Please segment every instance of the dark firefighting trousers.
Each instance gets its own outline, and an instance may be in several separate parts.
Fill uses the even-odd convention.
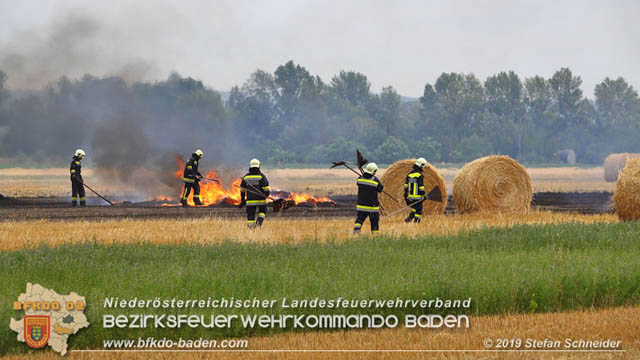
[[[368,216],[370,220],[371,229],[372,233],[378,232],[379,228],[379,212],[373,212],[357,211],[357,218],[355,222],[354,228],[354,232],[360,232],[362,225]]]
[[[77,206],[77,202],[79,199],[80,203],[80,206],[86,206],[85,191],[83,183],[79,180],[73,179],[71,179],[72,185],[72,206]]]
[[[423,205],[424,201],[420,201],[419,203],[415,204],[409,203],[412,209],[410,214],[409,215],[405,220],[407,222],[411,222],[412,220],[415,222],[420,222],[420,220],[422,216],[423,209]]]
[[[200,196],[200,186],[198,181],[192,182],[194,183],[185,182],[185,185],[183,195],[181,199],[181,204],[186,204],[188,198],[191,191],[192,188],[193,190],[193,196],[194,204],[197,205],[202,205],[201,199]]]
[[[266,216],[266,205],[260,205],[256,206],[246,206],[247,212],[247,223],[248,227],[252,228],[257,226],[261,227],[263,223]],[[257,219],[255,218],[257,214]]]

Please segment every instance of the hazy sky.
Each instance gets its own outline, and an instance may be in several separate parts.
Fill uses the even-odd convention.
[[[245,81],[251,72],[259,68],[271,72],[288,60],[293,60],[327,81],[340,70],[356,70],[367,75],[375,92],[385,85],[393,85],[402,95],[419,97],[426,82],[433,83],[441,72],[472,72],[482,79],[501,70],[515,70],[522,78],[538,74],[549,78],[559,67],[569,67],[584,80],[583,89],[588,97],[593,97],[593,87],[604,78],[622,76],[637,89],[640,83],[640,0],[586,1],[497,1],[326,1],[281,0],[255,1],[170,1],[0,0],[0,68],[9,75],[9,86],[13,88],[37,88],[65,74],[75,78],[87,73],[102,75],[117,74],[133,80],[165,79],[172,70],[202,80],[211,88],[226,90]]]

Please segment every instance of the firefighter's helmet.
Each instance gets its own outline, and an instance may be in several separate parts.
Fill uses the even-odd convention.
[[[250,168],[260,168],[260,161],[257,159],[255,158],[250,161]]]
[[[195,154],[201,159],[203,158],[204,154],[202,150],[200,149],[198,149],[194,151],[194,155]]]
[[[74,156],[80,159],[84,158],[86,154],[84,150],[80,149],[77,149],[75,152]]]
[[[377,172],[378,168],[376,164],[372,162],[370,162],[366,164],[364,168],[364,172],[369,174],[373,175]]]
[[[415,165],[416,165],[422,169],[423,169],[427,166],[427,162],[426,159],[421,157],[416,160]]]

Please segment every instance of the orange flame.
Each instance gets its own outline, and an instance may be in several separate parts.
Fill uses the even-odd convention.
[[[215,171],[210,171],[206,173],[205,178],[218,180],[218,182],[214,181],[202,181],[200,187],[200,193],[202,205],[205,206],[219,204],[223,202],[232,205],[236,205],[240,204],[240,188],[241,180],[240,178],[233,180],[230,188],[226,189],[222,186],[222,182]],[[321,197],[315,197],[306,193],[288,193],[288,196],[283,200],[293,200],[295,204],[304,203],[309,203],[313,204],[320,203],[334,203],[331,199],[325,196]],[[176,156],[176,164],[178,168],[174,174],[175,177],[182,180],[185,162],[180,156]],[[154,199],[150,198],[149,201],[160,201],[164,202],[169,201],[171,202],[179,200],[169,196],[159,196]],[[188,198],[188,204],[194,207],[193,196],[193,191]],[[270,202],[277,199],[272,196],[267,200]],[[175,204],[164,204],[161,206],[175,206]],[[184,193],[184,186],[182,190]]]

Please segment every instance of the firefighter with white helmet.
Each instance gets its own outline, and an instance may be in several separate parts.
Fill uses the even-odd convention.
[[[255,158],[251,160],[248,173],[243,176],[241,184],[241,202],[239,206],[241,208],[246,205],[247,211],[247,224],[249,228],[261,227],[266,217],[266,202],[270,192],[270,186],[267,178],[260,169],[260,161]]]
[[[183,173],[184,189],[181,199],[181,205],[187,207],[187,200],[192,188],[193,190],[193,200],[195,205],[202,205],[200,194],[200,186],[199,182],[201,181],[203,176],[198,170],[199,160],[201,160],[204,155],[202,149],[196,149],[185,165],[185,168]]]
[[[81,161],[86,155],[85,151],[81,149],[77,149],[75,152],[71,162],[70,169],[70,177],[72,185],[72,206],[77,206],[78,199],[82,207],[86,206],[85,190],[81,173]]]
[[[417,159],[413,167],[406,178],[404,186],[404,196],[406,204],[411,206],[411,212],[405,220],[406,224],[412,222],[419,223],[421,219],[425,194],[423,170],[427,165],[426,159],[421,157]]]
[[[383,185],[375,175],[378,169],[376,163],[370,162],[364,166],[363,175],[357,178],[358,191],[357,208],[357,218],[354,227],[354,234],[359,234],[362,226],[368,216],[370,220],[371,230],[375,235],[379,230],[379,205],[378,194],[383,191]]]

